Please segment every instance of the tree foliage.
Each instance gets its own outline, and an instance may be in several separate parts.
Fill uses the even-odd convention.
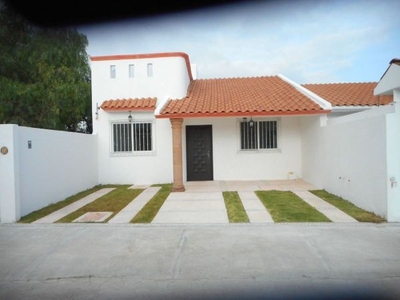
[[[0,123],[9,123],[32,127],[83,132],[91,133],[91,103],[90,70],[86,48],[88,44],[87,37],[73,28],[44,28],[35,26],[27,21],[9,6],[4,5],[0,7]]]

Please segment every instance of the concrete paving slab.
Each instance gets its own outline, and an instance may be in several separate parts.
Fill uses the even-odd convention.
[[[150,184],[145,184],[141,185],[133,185],[130,187],[128,188],[131,189],[145,189],[151,186]]]
[[[358,222],[358,221],[331,204],[316,196],[308,191],[292,191],[306,202],[328,217],[331,221],[336,222]]]
[[[95,300],[116,299],[227,299],[231,300],[246,299],[362,299],[385,300],[400,299],[400,224],[335,223],[315,224],[277,224],[197,224],[193,225],[75,224],[0,224],[0,299],[28,299],[32,300],[65,299]]]
[[[195,201],[189,200],[191,201],[167,201],[164,203],[162,208],[163,212],[172,212],[174,211],[179,212],[186,211],[190,212],[195,211],[200,211],[204,212],[211,211],[219,211],[226,212],[226,208],[223,202],[222,201],[208,200],[210,201],[203,200],[199,201]]]
[[[229,223],[228,217],[226,211],[227,210],[221,211],[191,211],[185,210],[187,211],[164,211],[161,213],[157,214],[155,218],[153,219],[152,224],[220,224],[224,224]]]
[[[248,216],[251,223],[272,223],[274,222],[271,216],[254,192],[247,192],[239,191],[238,194],[240,198]]]
[[[87,222],[85,223],[92,222],[102,222],[104,221],[114,213],[112,212],[88,212],[83,215],[72,221],[75,222]]]
[[[84,206],[94,201],[110,192],[116,188],[104,188],[91,194],[67,206],[48,215],[44,217],[33,222],[34,223],[53,223]]]
[[[205,200],[220,200],[222,196],[222,195],[221,191],[213,192],[212,191],[206,192],[196,192],[186,191],[184,192],[176,192],[170,193],[169,198],[168,196],[168,201],[183,201],[181,200],[192,202],[192,201]]]
[[[238,191],[249,192],[253,191],[258,190],[260,189],[258,185],[254,184],[244,185],[245,184],[239,185],[235,185],[228,183],[230,184],[226,184],[224,191]]]
[[[222,193],[222,191],[214,192],[208,190],[208,192],[196,192],[190,191],[171,193],[167,198],[155,217],[152,222],[156,224],[159,223],[165,224],[166,223],[190,223],[194,224],[205,223],[218,223],[228,223],[228,219],[225,205]],[[200,185],[207,190],[207,189],[205,184]],[[215,185],[210,186],[215,188],[218,186],[214,184]]]
[[[218,185],[201,185],[197,186],[193,185],[194,186],[185,186],[185,192],[194,193],[203,193],[214,192],[218,192],[222,191],[221,187]]]
[[[148,187],[134,199],[117,214],[112,218],[107,222],[109,223],[129,223],[134,217],[148,202],[160,189],[162,187]]]

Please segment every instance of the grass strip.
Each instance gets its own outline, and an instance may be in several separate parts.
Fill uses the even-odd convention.
[[[228,215],[229,223],[249,223],[249,219],[247,214],[244,208],[240,198],[237,192],[235,191],[225,191],[224,193],[223,191],[223,196]]]
[[[291,191],[280,191],[273,190],[269,191],[256,191],[256,194],[269,212],[275,223],[284,222],[331,222],[329,218],[307,203]]]
[[[106,222],[122,209],[138,196],[144,189],[128,189],[129,185],[125,185],[118,187],[114,190],[94,201],[77,210],[66,216],[57,221],[56,223],[67,223],[71,222],[84,214],[88,212],[104,212],[102,211],[114,212],[110,217],[103,221],[104,224]]]
[[[131,223],[151,223],[154,218],[157,214],[159,210],[164,203],[168,196],[171,192],[172,186],[172,184],[161,184],[152,186],[160,186],[161,188],[146,204],[136,215],[130,222]]]
[[[112,187],[116,187],[109,185],[98,185],[84,191],[78,193],[69,197],[64,200],[51,204],[45,207],[38,210],[32,212],[22,217],[17,223],[30,223],[35,221],[52,213],[89,195],[103,188]]]
[[[347,214],[351,216],[358,221],[361,222],[382,223],[387,221],[385,219],[371,212],[366,211],[358,207],[347,200],[335,195],[331,194],[324,190],[310,190],[311,193],[329,203],[333,205]]]

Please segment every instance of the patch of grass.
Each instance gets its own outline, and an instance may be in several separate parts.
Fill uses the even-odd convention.
[[[154,218],[165,201],[170,193],[172,188],[172,184],[158,184],[152,186],[160,186],[161,188],[146,204],[136,215],[129,223],[151,223]]]
[[[123,185],[116,188],[116,189],[110,192],[96,200],[73,212],[57,221],[56,223],[66,223],[71,222],[87,212],[97,212],[108,211],[113,213],[110,217],[102,222],[106,222],[133,200],[144,190],[142,189],[128,189],[129,185]]]
[[[235,191],[224,191],[223,194],[225,205],[227,210],[228,218],[230,223],[249,223],[249,219],[247,214],[244,208],[240,198],[237,192]]]
[[[290,191],[280,191],[272,190],[270,191],[256,191],[256,194],[269,212],[274,221],[278,223],[281,222],[332,222],[326,216],[310,205],[302,200],[302,199],[292,192]]]
[[[54,212],[68,205],[89,195],[90,194],[95,192],[103,188],[116,187],[113,185],[98,185],[86,190],[78,193],[69,197],[64,200],[49,205],[43,208],[30,213],[27,215],[22,217],[19,221],[19,223],[29,223],[33,222]]]
[[[310,192],[319,197],[325,201],[335,206],[358,221],[361,222],[382,223],[387,221],[385,219],[371,212],[366,211],[358,207],[347,200],[335,195],[331,194],[324,190],[310,190]]]

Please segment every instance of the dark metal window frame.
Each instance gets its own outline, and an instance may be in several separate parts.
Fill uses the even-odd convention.
[[[112,153],[122,153],[145,152],[153,152],[153,122],[134,122],[130,123],[126,122],[127,123],[112,123]]]
[[[253,126],[248,122],[240,121],[240,150],[269,150],[278,149],[278,120],[253,120]]]

